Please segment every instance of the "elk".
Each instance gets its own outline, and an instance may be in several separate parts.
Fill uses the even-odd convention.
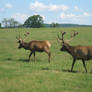
[[[51,43],[47,40],[43,41],[33,40],[29,42],[26,42],[24,41],[29,34],[29,33],[28,31],[25,35],[24,33],[25,38],[23,41],[20,37],[20,34],[19,37],[16,37],[17,41],[18,39],[17,43],[19,43],[19,47],[17,48],[21,49],[19,48],[24,48],[26,50],[30,50],[29,59],[30,62],[30,57],[31,57],[33,53],[34,57],[34,62],[35,60],[35,52],[46,52],[48,55],[48,60],[50,64],[51,52],[50,51]]]
[[[60,50],[61,51],[65,51],[71,55],[73,59],[71,70],[72,73],[74,65],[77,59],[78,60],[82,60],[82,62],[86,72],[87,72],[87,70],[85,62],[87,60],[91,60],[92,58],[92,46],[83,46],[79,45],[75,46],[72,46],[69,44],[70,40],[68,40],[64,41],[64,35],[67,33],[65,32],[61,32],[62,38],[61,36],[60,38],[58,34],[58,39],[62,44],[62,46]],[[74,32],[72,36],[71,37],[72,40],[73,38],[74,37],[79,34],[77,33],[79,32]]]

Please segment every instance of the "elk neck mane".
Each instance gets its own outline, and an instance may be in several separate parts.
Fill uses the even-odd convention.
[[[72,55],[73,55],[75,46],[71,46],[70,44],[66,43],[65,43],[67,48],[67,52]]]
[[[23,42],[23,44],[22,44],[24,48],[25,49],[29,49],[29,42]]]

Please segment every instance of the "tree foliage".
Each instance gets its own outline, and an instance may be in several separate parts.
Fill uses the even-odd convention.
[[[51,25],[51,27],[58,27],[60,25],[57,23],[52,22]]]
[[[24,26],[27,27],[38,28],[43,27],[43,17],[42,17],[39,15],[32,15],[34,16],[30,16],[24,23]]]
[[[2,24],[5,25],[3,26],[7,28],[8,26],[8,19],[4,18],[2,22]]]
[[[2,23],[5,28],[10,27],[10,28],[19,26],[21,24],[13,18],[8,19],[4,18],[2,22]]]
[[[1,22],[0,24],[0,29],[1,27]]]

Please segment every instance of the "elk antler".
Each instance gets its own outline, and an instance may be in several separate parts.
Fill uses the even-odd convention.
[[[78,32],[74,31],[74,32],[71,36],[71,38],[76,37],[74,36],[78,35]]]
[[[67,44],[68,43],[73,40],[73,39],[77,34],[78,36],[78,32],[74,31],[72,35],[71,34],[71,39],[70,40],[66,40]]]
[[[19,40],[20,39],[20,35],[16,36],[16,39]]]
[[[71,39],[70,40],[66,40],[64,41],[64,36],[66,33],[67,32],[62,32],[61,30],[61,39],[58,34],[58,39],[57,39],[60,44],[61,42],[64,43],[64,42],[68,43],[71,41],[72,41],[73,38],[77,35],[78,35],[78,32],[74,31],[72,35],[71,34]]]
[[[58,42],[62,42],[60,41],[64,42],[64,36],[66,33],[67,32],[62,32],[61,30],[61,39],[58,34]]]
[[[23,35],[25,36],[24,40],[26,40],[27,36],[31,33],[27,32]]]

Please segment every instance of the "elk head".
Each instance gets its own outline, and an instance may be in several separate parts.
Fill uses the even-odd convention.
[[[23,48],[24,44],[24,41],[29,34],[29,32],[26,32],[24,35],[25,37],[23,41],[20,37],[20,34],[17,38],[16,36],[17,42],[18,44],[19,42],[19,44],[18,48],[21,49],[19,48]]]
[[[75,30],[71,36],[71,39],[69,40],[65,40],[64,42],[64,34],[65,36],[66,32],[61,32],[61,36],[60,38],[58,34],[58,41],[61,42],[62,46],[60,50],[61,51],[68,51],[70,45],[69,44],[69,43],[73,38],[74,37],[79,34],[77,33],[79,32],[75,32]]]

